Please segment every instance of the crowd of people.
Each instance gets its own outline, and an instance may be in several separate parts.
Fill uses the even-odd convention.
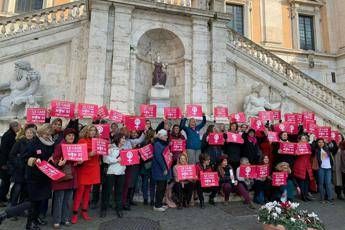
[[[210,123],[207,128],[205,114],[199,124],[195,118],[182,118],[180,124],[171,125],[172,121],[165,119],[154,129],[148,119],[144,131],[130,131],[122,125],[111,122],[110,143],[108,154],[103,156],[96,154],[92,149],[92,139],[100,136],[95,124],[108,122],[103,120],[95,120],[90,124],[84,126],[80,124],[78,119],[71,119],[63,129],[63,120],[59,118],[52,119],[48,117],[44,125],[26,124],[22,128],[20,123],[13,121],[1,139],[0,166],[1,175],[0,198],[2,206],[15,206],[25,201],[32,202],[27,217],[26,229],[40,229],[39,225],[45,225],[50,199],[54,228],[59,229],[63,225],[77,224],[79,216],[86,221],[92,220],[88,213],[89,208],[99,208],[101,218],[107,216],[107,210],[111,207],[116,210],[116,215],[121,219],[124,215],[124,211],[135,209],[134,196],[137,190],[141,190],[144,205],[151,205],[154,211],[164,212],[169,208],[183,209],[193,206],[205,207],[204,194],[208,193],[208,205],[215,205],[215,197],[220,197],[224,205],[228,205],[232,193],[242,198],[245,205],[255,210],[254,203],[261,204],[274,200],[290,200],[300,199],[306,202],[317,199],[315,194],[319,193],[319,201],[333,203],[334,188],[338,199],[344,200],[345,188],[345,144],[344,139],[339,143],[320,138],[316,139],[314,134],[308,134],[300,123],[298,135],[279,132],[280,142],[310,143],[312,154],[297,156],[282,153],[277,142],[271,143],[267,137],[267,132],[274,129],[272,124],[266,123],[264,131],[256,131],[244,123],[240,124],[232,121],[227,129],[225,124]],[[219,177],[219,186],[203,187],[199,179],[179,180],[177,170],[178,165],[196,164],[196,173],[198,177],[205,172],[217,172]],[[140,148],[149,144],[153,144],[153,158],[144,161],[140,160],[140,164],[125,166],[121,164],[120,151]],[[61,145],[83,143],[87,145],[88,160],[76,162],[64,159]],[[268,165],[270,174],[265,177],[253,179],[240,177],[240,165]],[[63,172],[66,176],[54,182],[35,166],[42,161],[47,161]],[[222,145],[211,145],[208,140],[211,133],[218,133],[225,137],[230,133],[242,134],[243,143],[226,142]],[[173,160],[172,168],[166,163],[163,153],[173,139],[186,140],[186,151],[171,151]],[[288,176],[286,185],[272,186],[271,172],[286,172]],[[10,188],[10,199],[6,198]],[[206,128],[206,133],[200,134]]]

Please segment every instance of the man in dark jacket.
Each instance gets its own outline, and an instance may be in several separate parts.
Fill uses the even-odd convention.
[[[20,129],[20,124],[16,121],[12,121],[9,125],[9,129],[5,132],[1,139],[0,152],[0,176],[1,180],[0,191],[0,202],[6,202],[7,201],[6,196],[9,190],[10,184],[10,174],[9,176],[7,165],[9,157],[9,154],[15,142],[16,134]],[[4,204],[0,203],[0,206],[4,206]]]

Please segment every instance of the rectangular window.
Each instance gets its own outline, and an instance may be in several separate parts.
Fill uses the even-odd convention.
[[[244,35],[244,23],[243,10],[243,6],[241,5],[230,4],[226,4],[226,12],[232,14],[233,16],[233,18],[229,23],[230,28],[234,29],[234,30],[243,35]]]
[[[300,45],[300,49],[307,50],[315,50],[314,31],[314,20],[313,16],[301,15],[299,15],[299,27]]]
[[[16,0],[16,4],[15,11],[16,13],[27,12],[33,11],[36,10],[42,9],[43,5],[43,0]]]

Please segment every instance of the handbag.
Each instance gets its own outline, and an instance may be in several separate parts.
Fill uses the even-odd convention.
[[[64,173],[66,175],[60,179],[59,180],[59,181],[63,181],[72,180],[74,178],[72,170],[72,168],[71,164],[68,164],[64,165],[60,171]]]

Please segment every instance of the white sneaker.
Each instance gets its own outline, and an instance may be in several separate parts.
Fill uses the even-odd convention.
[[[162,212],[166,211],[166,209],[162,207],[159,208],[153,207],[153,211],[157,211]]]
[[[166,205],[163,205],[162,208],[164,208],[166,210],[170,207]]]

